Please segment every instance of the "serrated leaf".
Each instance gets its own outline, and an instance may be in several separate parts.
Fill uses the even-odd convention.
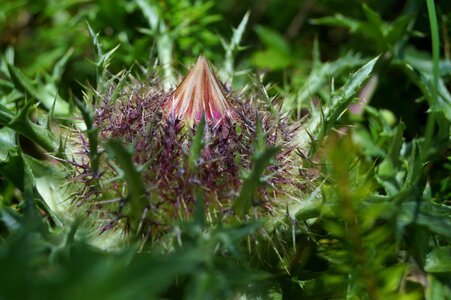
[[[283,102],[283,110],[295,110],[298,114],[302,108],[310,108],[311,98],[318,93],[331,78],[337,77],[344,73],[345,71],[362,65],[365,61],[358,56],[350,53],[343,57],[333,62],[320,63],[319,58],[319,49],[315,47],[313,52],[315,60],[314,61],[315,63],[313,68],[305,82],[296,93],[295,97],[290,97]]]
[[[38,125],[32,122],[28,117],[29,112],[32,106],[33,106],[33,102],[29,101],[17,114],[15,114],[4,106],[0,105],[0,124],[8,127],[14,130],[18,133],[28,138],[47,151],[51,152],[57,149],[58,145],[58,142],[55,136],[46,128]]]
[[[355,97],[355,96],[360,90],[362,86],[370,77],[373,74],[375,66],[379,58],[379,56],[371,60],[361,67],[353,74],[348,79],[345,83],[335,94],[330,101],[324,106],[323,110],[324,118],[313,118],[308,125],[308,132],[313,133],[318,147],[327,135]],[[308,141],[305,136],[301,136],[301,143]],[[313,147],[312,152],[316,151],[315,147]]]
[[[87,25],[90,36],[93,42],[93,44],[95,48],[97,56],[99,57],[103,54],[102,47],[99,40],[98,39],[98,34],[95,33],[89,23],[88,21],[87,24]]]
[[[430,73],[425,72],[415,68],[407,62],[401,61],[395,62],[418,87],[422,92],[428,102],[430,107],[430,111],[439,112],[443,112],[447,119],[451,122],[451,95],[447,89],[445,84],[441,78],[438,79],[438,83],[437,90],[438,93],[436,98],[433,97],[432,89],[433,79]]]
[[[162,67],[164,72],[164,76],[163,81],[165,89],[169,89],[173,87],[175,83],[174,71],[172,67],[172,58],[174,45],[172,39],[164,21],[161,17],[158,7],[155,3],[151,3],[147,1],[142,0],[138,0],[137,3],[139,8],[148,22],[149,26],[151,30],[149,33],[154,36],[156,36],[156,40],[159,63]]]
[[[32,98],[38,99],[43,105],[46,109],[50,110],[56,100],[55,109],[54,111],[56,116],[67,116],[70,112],[70,107],[68,103],[59,96],[57,89],[54,83],[49,83],[35,82],[30,79],[18,69],[15,66],[8,64],[8,69],[11,76],[11,79],[14,83],[16,88],[24,93],[28,95]]]
[[[408,47],[404,52],[404,60],[411,65],[415,69],[423,73],[432,74],[433,70],[433,63],[431,57],[429,53],[420,51],[412,47]],[[451,60],[443,59],[439,61],[439,76],[444,77],[451,75]]]
[[[239,50],[241,40],[248,22],[250,14],[249,10],[244,16],[239,25],[233,32],[232,38],[229,44],[222,43],[226,51],[224,65],[224,69],[221,73],[221,79],[225,82],[233,81],[234,69],[234,57],[235,53]]]
[[[241,40],[248,22],[250,14],[250,11],[248,11],[243,17],[239,25],[233,32],[233,33],[230,45],[229,47],[232,49],[239,47]]]

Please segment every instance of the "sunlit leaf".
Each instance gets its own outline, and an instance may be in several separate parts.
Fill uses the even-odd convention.
[[[426,259],[425,270],[428,272],[436,273],[451,272],[451,247],[441,247],[439,248],[435,248],[427,255]]]

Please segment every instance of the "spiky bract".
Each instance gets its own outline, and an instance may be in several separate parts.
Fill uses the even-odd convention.
[[[113,139],[119,140],[124,146],[132,149],[131,154],[132,161],[140,173],[145,190],[138,205],[140,212],[129,213],[127,187],[123,172],[109,157],[101,153],[101,161],[99,169],[88,173],[86,165],[78,178],[86,181],[89,177],[93,183],[76,200],[90,211],[94,209],[105,212],[106,220],[102,230],[110,229],[120,222],[145,237],[158,237],[169,229],[174,220],[181,220],[189,218],[195,209],[197,198],[202,197],[206,205],[206,216],[209,221],[227,222],[237,217],[231,206],[239,194],[243,176],[252,168],[255,155],[255,145],[263,140],[266,146],[282,145],[282,149],[274,158],[258,183],[258,187],[252,202],[252,211],[249,216],[271,214],[278,210],[283,211],[289,204],[279,199],[287,199],[284,195],[295,189],[303,188],[290,162],[294,148],[290,142],[294,133],[293,126],[288,126],[281,117],[267,111],[257,97],[251,95],[238,99],[230,93],[224,95],[223,104],[227,111],[224,115],[212,114],[210,118],[206,113],[200,153],[193,165],[191,149],[195,133],[200,130],[197,115],[192,118],[185,119],[182,113],[168,113],[168,106],[163,104],[172,102],[178,90],[165,92],[161,87],[157,78],[144,83],[132,82],[120,92],[120,97],[112,100],[111,95],[115,93],[116,86],[112,86],[108,94],[100,96],[93,108],[95,112],[94,124],[99,130],[99,136],[101,143]],[[86,145],[82,147],[85,157],[89,157],[89,149]]]

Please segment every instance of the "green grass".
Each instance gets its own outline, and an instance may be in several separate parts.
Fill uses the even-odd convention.
[[[451,298],[451,175],[450,136],[451,118],[450,5],[445,1],[368,1],[364,2],[310,1],[140,1],[39,1],[1,1],[0,11],[0,215],[0,299],[432,299]],[[242,165],[238,175],[240,185],[223,219],[217,217],[220,206],[212,206],[195,179],[210,139],[204,117],[199,128],[181,132],[191,146],[181,150],[187,158],[185,190],[196,200],[192,213],[167,214],[157,212],[158,197],[146,179],[156,160],[137,163],[140,135],[135,135],[130,143],[104,136],[95,119],[99,104],[129,101],[130,95],[161,94],[171,91],[200,54],[211,60],[220,79],[239,101],[257,103],[258,117],[275,119],[277,124],[297,133],[291,137],[293,152],[284,152],[286,145],[273,145],[263,122],[258,121],[249,138],[243,140],[253,152],[233,159]],[[276,207],[271,213],[262,213],[256,198],[269,190],[281,163],[286,169],[287,189],[275,194]],[[142,228],[149,220],[169,222],[158,234]],[[97,210],[82,204],[90,201],[92,191],[104,205]],[[158,120],[143,120],[149,133]],[[248,128],[233,127],[238,136]]]

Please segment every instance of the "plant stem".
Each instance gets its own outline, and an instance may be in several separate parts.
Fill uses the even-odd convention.
[[[428,11],[431,31],[432,47],[433,70],[432,93],[432,98],[435,103],[437,101],[438,93],[439,67],[439,58],[440,54],[439,49],[439,35],[437,18],[436,14],[435,5],[433,0],[426,0],[427,4]],[[429,113],[425,133],[425,144],[427,150],[431,147],[435,126],[435,113]]]

